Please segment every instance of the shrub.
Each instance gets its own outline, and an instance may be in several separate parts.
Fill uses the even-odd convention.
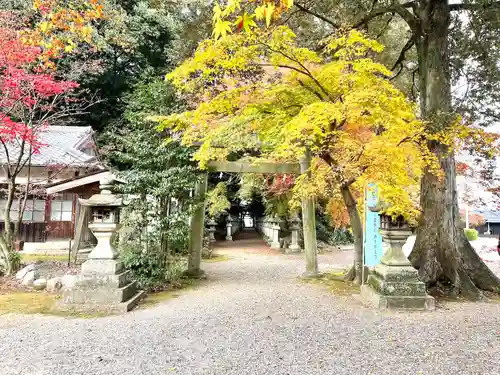
[[[330,223],[327,217],[320,215],[316,215],[316,223],[317,239],[326,243],[333,246],[338,245],[352,244],[354,241],[352,234],[349,230],[342,228],[334,228]]]
[[[464,230],[466,237],[469,241],[473,241],[478,239],[478,231],[474,229],[464,229]]]
[[[171,260],[167,260],[163,254],[158,249],[154,247],[147,250],[143,249],[139,246],[124,245],[120,257],[124,264],[125,268],[131,272],[133,277],[141,288],[149,291],[166,289],[170,286],[177,286],[180,282],[182,273],[185,269],[185,261],[179,259]]]
[[[190,230],[189,223],[185,220],[172,220],[172,221],[168,230],[168,243],[170,250],[173,254],[183,255],[187,256],[189,252],[188,246],[189,242],[189,236]]]

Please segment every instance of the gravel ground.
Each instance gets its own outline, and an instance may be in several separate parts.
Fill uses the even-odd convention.
[[[303,270],[303,261],[300,257],[244,252],[228,261],[204,264],[210,279],[198,288],[182,293],[180,297],[148,309],[140,309],[123,316],[89,319],[82,319],[41,316],[0,316],[0,375],[104,375],[209,374],[332,375],[379,375],[500,374],[500,303],[449,303],[432,313],[380,313],[363,307],[353,298],[335,296],[318,285],[301,283],[295,276]],[[337,266],[338,258],[326,255],[320,258],[323,267]]]

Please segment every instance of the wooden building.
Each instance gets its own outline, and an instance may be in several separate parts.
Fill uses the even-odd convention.
[[[29,194],[21,225],[21,241],[28,242],[68,241],[74,237],[76,222],[79,211],[78,198],[88,198],[97,191],[98,182],[86,184],[76,189],[53,189],[49,192],[49,187],[58,186],[64,182],[92,178],[104,170],[99,161],[92,127],[60,126],[50,126],[39,134],[40,141],[43,145],[38,153],[32,154],[30,163],[25,165],[16,180],[20,188],[29,184]],[[0,231],[4,225],[3,217],[6,200],[0,198]],[[16,220],[18,213],[19,200],[15,200],[11,209],[11,219]],[[0,174],[0,182],[6,191],[6,176],[5,167]],[[11,156],[19,152],[15,144],[8,144],[8,151]],[[7,161],[5,150],[0,149],[0,163],[5,166]],[[92,241],[90,233],[87,240]]]

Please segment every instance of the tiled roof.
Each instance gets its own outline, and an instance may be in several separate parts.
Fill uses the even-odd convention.
[[[494,223],[500,223],[500,211],[498,210],[495,211],[491,210],[482,210],[484,211],[479,210],[478,211],[474,211],[474,213],[477,213],[483,216],[485,221],[485,222]]]
[[[39,166],[60,165],[85,166],[95,163],[96,157],[83,152],[83,150],[89,146],[89,142],[94,142],[92,137],[93,131],[91,127],[67,126],[50,126],[40,134],[39,139],[43,145],[40,149],[40,151],[32,156],[32,166]],[[19,155],[20,147],[16,144],[8,144],[8,149],[11,162]],[[3,147],[0,147],[0,164],[8,163]]]

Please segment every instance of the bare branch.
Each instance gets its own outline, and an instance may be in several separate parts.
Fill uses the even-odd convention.
[[[279,22],[279,25],[283,25],[287,24],[292,17],[296,14],[300,12],[299,10],[291,12],[290,12],[288,16],[286,18]]]
[[[394,13],[390,13],[391,17],[389,17],[387,21],[383,27],[382,28],[377,35],[378,36],[374,39],[379,39],[387,29],[392,21],[394,17]]]
[[[9,178],[11,177],[10,160],[10,156],[7,145],[6,144],[4,140],[0,136],[0,141],[2,144],[4,148],[7,164],[6,162],[7,169],[6,167],[7,174],[7,178],[11,179]]]
[[[411,36],[411,37],[403,47],[397,60],[394,64],[391,70],[393,70],[399,65],[403,66],[402,65],[406,57],[406,53],[415,45],[416,39],[414,35]]]
[[[295,3],[294,5],[301,11],[305,13],[309,14],[317,18],[330,25],[334,28],[336,29],[340,28],[340,25],[334,21],[328,18],[309,9],[299,3]]]
[[[394,3],[393,5],[376,9],[372,11],[355,24],[353,26],[355,29],[367,24],[370,21],[376,18],[386,14],[398,14],[409,25],[412,30],[415,30],[419,20],[408,8],[413,8],[415,1],[404,3],[405,4]]]

